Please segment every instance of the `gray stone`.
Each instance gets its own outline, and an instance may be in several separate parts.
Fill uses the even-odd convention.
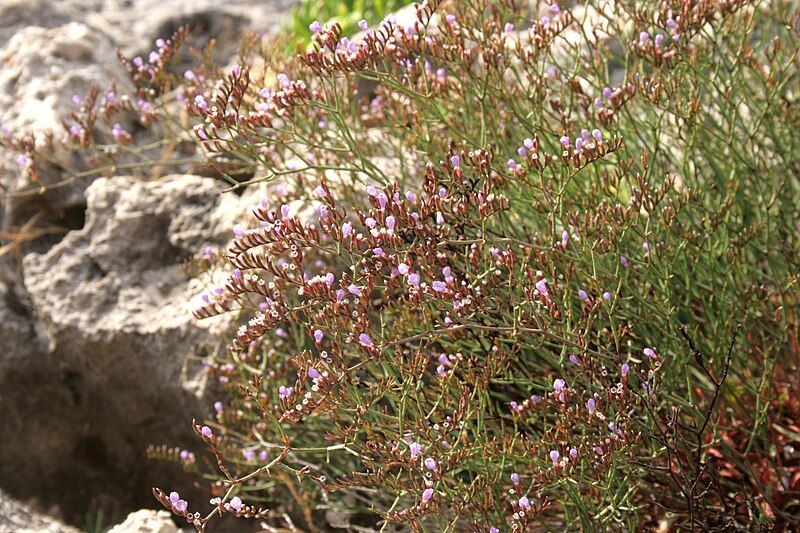
[[[37,512],[29,506],[17,501],[0,490],[0,533],[79,533],[78,529],[66,525],[55,519]],[[165,531],[164,533],[173,533]]]
[[[182,269],[183,260],[208,245],[220,245],[229,238],[232,221],[241,214],[240,197],[220,194],[222,188],[212,179],[193,176],[170,176],[149,183],[128,177],[97,179],[87,190],[88,208],[85,228],[72,232],[45,254],[28,254],[23,261],[23,276],[31,304],[13,304],[8,289],[0,313],[2,332],[0,344],[0,406],[4,414],[0,421],[0,477],[6,490],[20,497],[38,496],[68,511],[89,508],[103,509],[112,517],[131,509],[125,505],[154,505],[149,487],[167,481],[166,488],[183,490],[186,486],[164,476],[164,465],[143,458],[147,445],[169,443],[199,449],[190,426],[191,418],[203,419],[210,403],[204,396],[209,387],[200,359],[222,348],[229,326],[226,317],[199,322],[190,315],[207,280],[194,279]]]

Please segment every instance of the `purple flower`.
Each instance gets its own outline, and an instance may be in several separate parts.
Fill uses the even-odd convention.
[[[281,214],[284,219],[288,218],[289,214],[289,209],[288,205],[284,204],[281,207]]]
[[[656,35],[654,39],[655,45],[660,47],[663,42],[665,38],[665,36],[664,35],[659,33],[659,34]]]
[[[188,460],[190,456],[190,452],[187,450],[181,450],[179,456],[179,457],[182,461],[186,461]]]
[[[518,502],[518,506],[522,509],[530,509],[531,507],[530,502],[528,498],[524,496],[521,496]]]
[[[365,32],[368,28],[368,23],[365,19],[361,19],[358,24],[360,29]]]
[[[447,23],[452,26],[453,25],[455,24],[456,20],[456,19],[455,15],[451,14],[447,14],[445,18]]]
[[[575,147],[576,151],[580,152],[583,148],[584,144],[584,142],[583,138],[579,137],[575,139]]]
[[[570,236],[568,231],[564,230],[562,233],[561,239],[561,243],[563,247],[566,247],[569,241]]]
[[[446,369],[444,365],[438,365],[436,368],[436,370],[437,374],[441,377],[445,377],[446,375]]]
[[[440,281],[436,280],[438,281],[433,281],[432,286],[433,290],[437,292],[446,292],[447,290],[447,286],[444,282]]]
[[[28,157],[24,154],[20,154],[15,157],[15,163],[20,167],[24,167],[28,165],[29,161]]]
[[[425,459],[424,463],[427,468],[432,471],[435,471],[437,468],[437,462],[434,458],[430,457],[429,457]]]
[[[231,508],[238,512],[242,509],[243,505],[243,503],[241,499],[237,496],[231,499],[229,503],[230,508]]]
[[[604,103],[601,97],[597,97],[594,101],[594,103],[595,107],[600,108],[604,107]]]
[[[569,147],[571,142],[569,137],[565,135],[561,137],[560,140],[561,143],[564,148],[568,148]]]
[[[602,296],[603,300],[608,301],[606,302],[611,301],[612,297],[611,293],[607,291],[602,294]]]
[[[377,226],[377,221],[375,219],[371,217],[367,217],[365,220],[365,224],[368,228],[373,229]]]
[[[313,334],[316,342],[318,343],[322,341],[324,337],[324,333],[320,329],[316,329]]]
[[[620,258],[620,262],[621,266],[626,267],[629,265],[629,261],[627,257],[623,255],[621,255]]]
[[[511,476],[511,481],[516,485],[518,485],[520,482],[520,477],[518,473],[512,473]]]
[[[188,507],[188,502],[182,499],[179,499],[179,500],[173,503],[174,509],[180,513],[185,513]]]
[[[489,533],[499,533],[499,529],[495,527],[490,527],[489,529]]]
[[[391,231],[393,231],[395,227],[396,223],[396,221],[395,217],[390,215],[386,219],[386,227]]]
[[[327,193],[325,189],[321,184],[314,189],[314,192],[317,196],[322,197],[326,196]]]
[[[405,263],[400,263],[397,268],[399,273],[404,276],[408,275],[410,271],[410,267]]]
[[[267,451],[265,450],[263,450],[259,452],[258,456],[260,461],[264,462],[267,461],[267,460],[269,456]]]
[[[523,146],[529,150],[533,150],[535,148],[535,144],[532,138],[526,138],[523,142]]]
[[[410,456],[413,460],[414,459],[419,456],[423,449],[422,445],[416,442],[412,442],[409,444],[410,452]]]
[[[590,139],[590,132],[588,129],[584,128],[581,131],[581,138],[585,141],[589,141]]]
[[[550,6],[550,10],[552,14],[556,14],[560,13],[560,9],[558,5],[554,3]]]
[[[362,296],[362,292],[359,288],[359,287],[354,284],[350,284],[348,287],[348,291],[352,294],[356,296],[360,297]]]
[[[288,334],[284,328],[277,328],[275,331],[276,335],[282,338],[284,338],[288,337]]]
[[[173,504],[175,504],[179,499],[180,501],[180,496],[178,492],[172,491],[169,495],[169,501]]]
[[[657,356],[656,352],[651,348],[645,348],[643,351],[644,355],[654,360]]]
[[[517,162],[513,159],[509,159],[507,162],[507,167],[508,165],[509,170],[516,170],[519,166]]]
[[[411,273],[408,277],[407,281],[408,281],[409,285],[411,285],[415,287],[419,287],[420,283],[420,278],[419,274],[415,273]]]
[[[590,414],[594,413],[596,408],[596,404],[595,399],[591,398],[587,401],[586,405],[588,410]]]
[[[201,429],[201,433],[204,437],[209,438],[211,438],[213,434],[212,430],[207,426],[203,426]]]
[[[560,378],[556,378],[553,383],[553,387],[554,391],[559,392],[563,390],[566,385],[565,381]]]
[[[411,191],[407,191],[405,194],[406,199],[410,202],[412,203],[416,203],[417,199],[415,194]]]
[[[345,237],[349,236],[352,232],[352,224],[349,222],[345,222],[342,226],[342,233],[344,237]]]
[[[509,22],[510,23],[506,23],[504,27],[504,31],[505,33],[509,33],[513,31],[514,29],[514,24]]]
[[[452,167],[456,168],[460,167],[461,161],[461,159],[459,155],[455,155],[451,156],[450,161]]]
[[[319,371],[312,367],[308,369],[308,376],[313,380],[314,380],[318,379],[321,375]]]
[[[246,449],[242,451],[243,456],[246,461],[252,461],[255,457],[255,453],[254,451],[249,449]]]
[[[639,35],[639,43],[642,44],[646,43],[650,38],[650,34],[646,31],[642,31]]]
[[[549,454],[551,461],[555,464],[559,461],[560,455],[560,453],[556,450],[551,450]]]
[[[376,257],[381,257],[385,256],[385,253],[383,249],[379,247],[377,247],[373,249],[373,252]]]
[[[578,455],[578,453],[577,449],[573,447],[573,448],[570,449],[569,454],[572,459],[576,459]]]
[[[597,142],[602,142],[602,133],[599,129],[595,129],[592,131],[592,135]]]
[[[546,296],[548,295],[548,288],[544,279],[539,279],[535,284],[536,288],[541,295]]]
[[[213,406],[216,412],[218,413],[222,413],[224,406],[222,402],[220,401],[216,401]]]
[[[358,338],[360,344],[366,347],[370,347],[374,345],[372,340],[369,335],[365,333],[361,333]]]
[[[677,26],[677,25],[676,21],[672,18],[668,18],[666,22],[666,24],[669,28],[674,30]]]
[[[570,362],[575,365],[580,365],[580,360],[577,355],[573,354],[572,353],[569,357]]]
[[[621,374],[623,377],[627,376],[630,370],[629,364],[625,363],[621,366]]]
[[[279,394],[280,399],[288,399],[293,393],[294,392],[292,388],[281,385],[278,390]]]
[[[423,491],[422,496],[422,502],[425,503],[429,502],[432,498],[434,494],[434,490],[432,488],[428,488]]]
[[[436,224],[439,225],[443,225],[445,224],[445,220],[443,215],[441,212],[437,212],[436,215]]]
[[[527,156],[527,151],[525,147],[523,146],[522,146],[518,148],[517,152],[519,156],[524,158],[525,157]]]
[[[589,301],[589,297],[587,292],[584,290],[582,289],[578,291],[578,295],[580,299],[584,302],[588,302]]]

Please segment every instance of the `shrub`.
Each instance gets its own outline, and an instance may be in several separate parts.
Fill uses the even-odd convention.
[[[572,10],[541,2],[423,2],[412,25],[400,28],[390,16],[357,41],[345,41],[338,23],[316,30],[312,50],[285,60],[263,41],[247,40],[238,65],[224,72],[199,67],[179,83],[164,68],[130,65],[142,99],[166,125],[175,113],[171,94],[196,122],[192,131],[206,159],[237,191],[270,181],[268,195],[238,224],[230,248],[198,255],[199,268],[227,271],[227,282],[203,296],[197,318],[233,313],[240,324],[226,352],[207,362],[221,389],[214,419],[193,426],[215,460],[204,463],[179,450],[153,449],[151,455],[179,461],[208,480],[212,509],[154,488],[158,500],[201,530],[216,514],[281,520],[266,509],[278,507],[313,531],[321,523],[422,531],[656,528],[726,529],[789,524],[797,519],[799,407],[791,391],[796,386],[800,179],[798,122],[797,19],[791,3],[729,0],[592,3]]]

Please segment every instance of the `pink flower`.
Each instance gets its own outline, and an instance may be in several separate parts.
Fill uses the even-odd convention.
[[[412,442],[409,444],[410,452],[410,456],[413,460],[414,459],[419,456],[419,455],[422,451],[423,447],[422,445],[416,442]]]
[[[424,463],[427,468],[432,471],[435,471],[437,468],[437,461],[433,458],[429,457],[425,459]]]
[[[432,498],[434,494],[434,490],[432,488],[428,488],[423,491],[422,496],[422,502],[425,503],[429,502]]]
[[[648,357],[652,359],[656,359],[657,355],[654,349],[650,348],[646,348],[643,350],[643,354]]]
[[[560,453],[556,450],[552,450],[549,455],[551,460],[552,461],[554,465],[558,462],[560,457]]]
[[[553,383],[553,387],[554,391],[559,392],[563,390],[566,385],[565,381],[562,379],[559,378],[555,379]]]
[[[203,426],[201,429],[201,433],[204,437],[209,438],[213,437],[213,433],[211,429],[207,426]]]
[[[521,496],[518,502],[518,506],[522,509],[529,509],[532,507],[528,498],[524,496]]]
[[[324,337],[324,333],[320,330],[316,329],[313,334],[316,342],[318,343],[321,342]]]

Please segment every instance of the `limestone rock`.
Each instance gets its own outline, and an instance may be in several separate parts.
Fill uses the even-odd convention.
[[[157,511],[148,509],[142,509],[129,514],[125,521],[111,528],[107,533],[180,533],[182,530],[176,527],[170,517],[170,513],[164,510]]]
[[[79,533],[78,529],[66,525],[50,517],[38,513],[26,505],[12,499],[0,490],[0,533]]]
[[[183,260],[208,245],[221,245],[229,239],[232,221],[241,214],[240,197],[220,194],[222,188],[212,179],[193,176],[171,176],[149,182],[123,177],[97,179],[87,190],[88,208],[85,228],[72,232],[45,254],[28,254],[23,261],[23,278],[31,301],[27,312],[14,311],[21,305],[0,305],[0,315],[14,318],[2,321],[4,353],[0,353],[0,435],[0,476],[6,489],[19,498],[38,496],[65,509],[98,508],[113,516],[130,509],[120,505],[154,505],[150,487],[166,482],[166,489],[184,491],[183,477],[164,478],[164,465],[143,458],[147,445],[169,443],[200,451],[190,426],[192,418],[203,419],[210,403],[203,395],[209,389],[200,359],[220,349],[229,329],[226,319],[197,322],[190,314],[205,287],[182,269]]]

